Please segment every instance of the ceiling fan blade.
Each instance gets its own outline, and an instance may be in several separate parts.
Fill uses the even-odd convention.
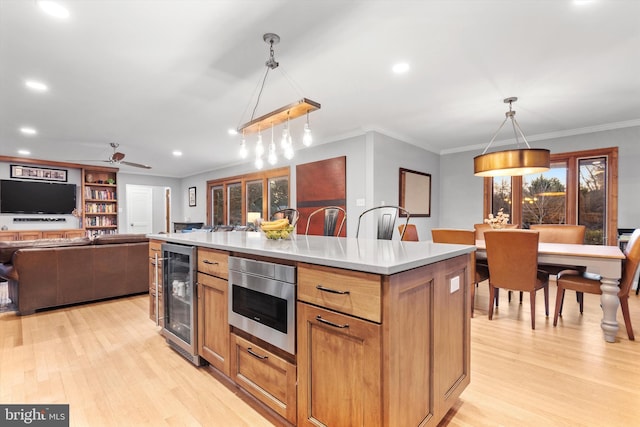
[[[121,161],[118,163],[126,165],[140,168],[151,169],[151,166],[142,164],[125,161]]]

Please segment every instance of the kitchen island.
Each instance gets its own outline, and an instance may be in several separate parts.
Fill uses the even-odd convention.
[[[470,309],[469,288],[471,283],[470,260],[474,246],[298,235],[286,240],[269,240],[260,232],[196,232],[190,233],[148,235],[154,242],[168,242],[198,247],[198,336],[203,358],[242,389],[292,425],[363,426],[435,426],[440,422],[469,382]],[[295,315],[296,352],[289,355],[228,325],[222,302],[230,300],[230,291],[224,281],[228,256],[250,258],[296,266],[297,276]],[[208,274],[215,276],[217,298],[206,298]],[[216,268],[215,272],[200,271],[201,262],[206,261],[201,269]],[[212,254],[216,256],[215,263],[204,259]]]

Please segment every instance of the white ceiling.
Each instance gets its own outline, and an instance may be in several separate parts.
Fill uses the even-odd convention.
[[[17,149],[29,149],[33,158],[65,161],[104,160],[111,154],[110,142],[117,142],[127,161],[152,165],[149,171],[121,165],[121,171],[181,177],[238,163],[239,136],[229,136],[228,130],[249,121],[269,50],[261,35],[275,32],[283,39],[274,49],[280,67],[268,75],[256,117],[305,96],[322,104],[322,109],[309,115],[316,145],[375,130],[438,153],[472,150],[482,151],[509,109],[501,100],[512,95],[520,98],[514,106],[520,124],[529,141],[596,130],[640,125],[640,0],[597,0],[580,8],[571,0],[330,1],[218,0],[64,0],[72,16],[62,22],[42,13],[34,0],[0,0],[0,155],[17,156]],[[27,78],[40,79],[51,87],[46,94],[33,93],[23,86]],[[394,76],[390,67],[400,60],[410,63],[410,72]],[[37,136],[24,136],[18,131],[22,125],[37,128]],[[514,134],[507,128],[497,140],[510,140]],[[300,118],[291,127],[301,133]],[[172,150],[182,150],[182,158],[172,156]]]

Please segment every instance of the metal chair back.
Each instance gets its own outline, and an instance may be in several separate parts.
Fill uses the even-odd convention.
[[[324,212],[324,217],[323,236],[338,236],[341,234],[346,218],[346,212],[343,208],[336,206],[328,206],[317,209],[308,216],[305,235],[308,235],[311,223],[312,217],[317,214]],[[338,227],[337,234],[336,231],[336,227]],[[342,216],[341,220],[338,219]]]
[[[361,213],[358,220],[358,225],[356,233],[356,238],[358,238],[361,224],[365,215],[378,215],[377,228],[377,238],[383,240],[391,240],[393,235],[396,219],[399,214],[406,215],[405,226],[400,234],[400,239],[403,239],[410,217],[410,213],[402,207],[390,205],[384,205],[368,209]]]

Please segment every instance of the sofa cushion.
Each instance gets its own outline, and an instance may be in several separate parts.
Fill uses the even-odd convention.
[[[43,248],[70,246],[80,246],[89,245],[92,241],[87,237],[81,237],[79,238],[70,238],[42,239],[29,240],[11,241],[0,241],[0,263],[10,263],[13,255],[17,250],[25,248],[34,248],[45,247]]]
[[[121,243],[129,243],[148,242],[149,240],[145,234],[110,234],[108,235],[102,235],[96,236],[93,240],[94,245],[114,244]]]

